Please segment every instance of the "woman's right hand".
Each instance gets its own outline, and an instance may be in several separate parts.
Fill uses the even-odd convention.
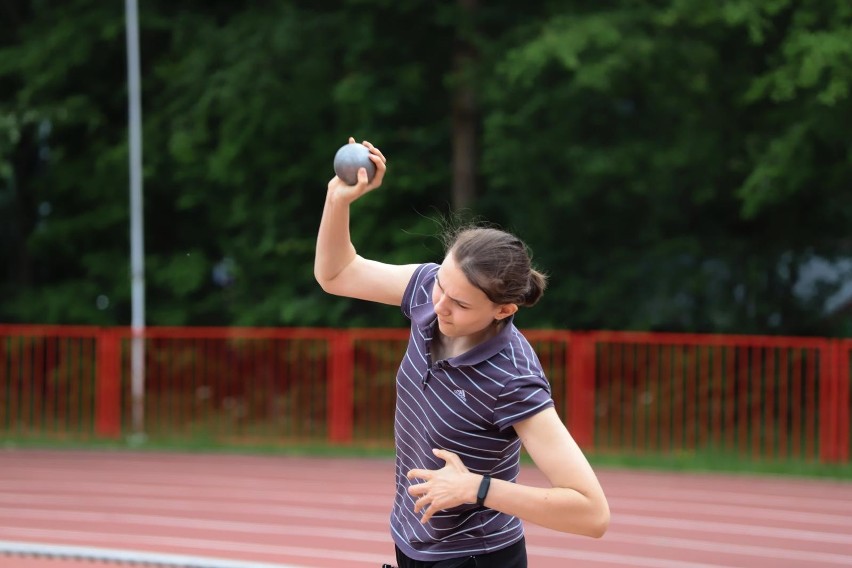
[[[386,160],[381,151],[368,142],[363,142],[364,146],[369,150],[369,155],[376,167],[376,174],[370,182],[364,167],[358,172],[357,183],[351,187],[336,176],[328,182],[328,191],[316,243],[316,253],[314,265],[314,275],[323,290],[331,294],[391,305],[400,306],[406,289],[419,264],[397,265],[378,262],[360,256],[352,243],[349,232],[349,204],[368,192],[380,186],[386,171]],[[349,143],[354,144],[354,139],[349,137]]]
[[[368,176],[365,168],[360,168],[357,175],[358,180],[355,185],[349,185],[344,181],[335,175],[328,183],[329,194],[332,198],[342,200],[347,203],[353,202],[368,192],[380,186],[387,169],[386,163],[387,161],[381,151],[368,141],[364,141],[363,145],[369,149],[370,153],[369,157],[374,163],[376,167],[376,172],[372,180],[368,182]],[[356,143],[353,137],[349,137],[349,143],[352,144]]]

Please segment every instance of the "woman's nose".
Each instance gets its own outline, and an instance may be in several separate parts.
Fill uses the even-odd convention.
[[[436,313],[446,314],[448,311],[448,307],[445,295],[440,295],[437,302],[434,303],[434,309]]]

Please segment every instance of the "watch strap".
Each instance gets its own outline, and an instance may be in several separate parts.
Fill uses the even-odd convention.
[[[476,504],[479,506],[483,506],[484,502],[489,490],[490,486],[491,476],[487,475],[484,475],[479,487]]]

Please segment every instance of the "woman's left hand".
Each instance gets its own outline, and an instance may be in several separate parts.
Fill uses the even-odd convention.
[[[446,462],[444,467],[438,470],[418,469],[412,469],[407,474],[408,480],[421,479],[425,481],[413,484],[408,489],[409,494],[418,498],[414,507],[414,513],[425,511],[420,521],[424,525],[438,511],[455,507],[467,503],[475,503],[478,489],[482,476],[469,471],[457,454],[442,449],[433,449],[433,454]]]

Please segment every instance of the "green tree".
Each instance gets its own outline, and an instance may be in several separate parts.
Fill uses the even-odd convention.
[[[124,130],[113,125],[125,123],[126,107],[123,85],[123,13],[118,3],[95,3],[76,0],[58,7],[45,2],[6,1],[2,5],[3,38],[0,51],[0,83],[4,88],[0,108],[3,123],[0,192],[5,221],[2,235],[8,270],[0,288],[3,298],[2,318],[8,321],[109,323],[114,320],[95,306],[99,295],[112,295],[126,280],[125,263],[116,264],[121,245],[127,242],[112,232],[126,225],[126,151],[120,137]]]
[[[447,96],[426,97],[432,85],[441,83],[449,50],[432,47],[429,19],[437,17],[429,2],[394,3],[349,1],[332,4],[281,3],[260,9],[231,6],[228,14],[178,11],[166,18],[173,57],[155,67],[150,107],[157,109],[147,122],[146,140],[164,150],[149,157],[149,200],[162,232],[149,226],[151,236],[153,321],[232,323],[243,325],[351,325],[399,321],[398,311],[377,312],[373,306],[326,296],[313,281],[312,266],[315,237],[334,154],[350,135],[379,142],[391,154],[392,186],[357,205],[353,237],[369,253],[388,261],[403,261],[419,243],[417,233],[429,230],[428,221],[418,214],[432,206],[434,195],[447,196]],[[209,279],[211,266],[227,267],[230,277],[225,285]],[[179,296],[175,278],[188,278]],[[201,259],[195,263],[186,262],[186,254]]]
[[[650,3],[627,1],[569,9],[555,2],[549,16],[511,31],[510,48],[494,60],[494,81],[488,91],[484,169],[488,178],[487,210],[530,236],[544,265],[552,267],[557,281],[546,302],[551,325],[575,328],[595,327],[740,332],[829,332],[816,304],[802,301],[792,294],[798,269],[813,253],[833,257],[849,254],[850,177],[848,171],[848,144],[841,130],[849,123],[850,7],[844,3],[730,1],[713,4],[689,0]]]
[[[510,2],[353,0],[250,3],[146,0],[141,8],[148,323],[154,325],[400,325],[399,311],[327,296],[312,278],[313,246],[333,154],[348,136],[375,141],[390,158],[386,185],[354,206],[353,237],[362,253],[389,262],[439,260],[438,219],[457,207],[515,230],[529,242],[553,282],[540,307],[522,315],[520,325],[532,327],[659,329],[721,332],[836,333],[821,307],[831,285],[804,299],[793,290],[810,258],[848,259],[850,248],[849,99],[852,76],[851,5],[813,0],[726,0],[712,5],[698,0],[541,2],[525,7],[522,18]],[[129,323],[127,111],[124,17],[121,3],[0,1],[0,262],[0,321],[119,324]]]

